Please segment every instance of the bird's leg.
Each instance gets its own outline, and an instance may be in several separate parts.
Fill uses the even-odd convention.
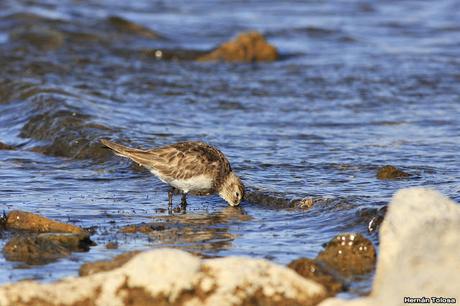
[[[187,193],[182,193],[181,202],[181,206],[183,206],[183,207],[187,205],[187,203],[186,199]]]
[[[174,187],[170,187],[172,188],[168,191],[168,207],[172,207],[172,202],[174,190]]]

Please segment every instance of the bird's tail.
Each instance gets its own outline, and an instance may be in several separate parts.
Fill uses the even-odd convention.
[[[145,166],[149,168],[150,164],[150,159],[148,158],[149,152],[145,150],[131,148],[126,146],[121,145],[111,141],[102,138],[101,143],[106,146],[113,150],[116,155],[129,158],[140,165],[141,165]]]

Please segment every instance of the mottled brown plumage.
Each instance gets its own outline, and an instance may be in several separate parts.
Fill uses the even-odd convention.
[[[227,159],[223,153],[217,149],[203,142],[182,142],[162,147],[145,150],[131,148],[106,140],[101,140],[102,143],[113,150],[118,155],[129,158],[148,169],[162,181],[183,192],[183,201],[185,201],[185,196],[188,192],[195,194],[212,194],[217,193],[227,201],[231,206],[238,206],[244,195],[244,187],[240,179],[233,173],[230,165]]]

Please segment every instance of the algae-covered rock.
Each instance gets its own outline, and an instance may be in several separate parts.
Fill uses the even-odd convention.
[[[328,242],[324,250],[318,254],[317,259],[327,264],[327,266],[344,275],[362,274],[370,272],[374,269],[376,260],[376,251],[371,241],[370,241],[360,234],[355,233],[339,234]]]
[[[138,254],[121,267],[111,271],[77,278],[69,278],[50,284],[42,284],[31,280],[0,287],[0,304],[5,306],[44,305],[97,305],[170,305],[237,306],[241,305],[288,306],[313,306],[327,296],[323,286],[313,281],[305,279],[290,269],[264,260],[239,257],[232,257],[204,260],[182,251],[167,249],[161,249]]]
[[[258,32],[246,32],[238,35],[236,39],[222,44],[214,50],[207,54],[199,57],[197,61],[217,61],[242,62],[276,61],[278,57],[278,53],[276,48],[267,42],[264,36]]]
[[[3,249],[3,254],[7,260],[24,262],[28,264],[45,264],[56,260],[60,258],[68,256],[71,252],[76,251],[84,252],[89,250],[89,246],[93,244],[88,235],[84,234],[54,233],[42,233],[40,234],[32,234],[18,235],[9,240],[5,245]]]
[[[391,165],[385,165],[387,166],[380,167],[377,171],[377,178],[383,180],[389,180],[406,178],[411,176],[410,174],[403,171]]]
[[[87,232],[83,229],[74,225],[64,223],[52,220],[42,216],[28,212],[16,210],[13,210],[8,213],[5,224],[5,228],[9,230],[15,230],[44,233],[45,232],[75,233],[85,233]]]

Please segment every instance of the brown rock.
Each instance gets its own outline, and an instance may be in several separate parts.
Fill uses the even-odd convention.
[[[147,234],[152,232],[165,230],[165,226],[163,224],[153,223],[140,223],[142,224],[128,225],[120,229],[120,232],[125,233],[138,233],[138,232]]]
[[[307,210],[314,206],[314,199],[312,198],[304,198],[302,199],[296,199],[291,201],[291,204],[295,207],[301,209]]]
[[[229,42],[224,43],[209,53],[198,58],[197,61],[218,61],[241,62],[274,61],[278,58],[278,53],[276,48],[267,42],[263,35],[257,32],[246,32],[240,34],[237,38]]]
[[[13,146],[5,144],[5,143],[0,142],[0,150],[15,150],[15,148]]]
[[[329,242],[328,242],[324,250],[319,253],[316,259],[324,263],[331,268],[343,275],[347,276],[355,274],[364,274],[370,272],[374,269],[376,261],[376,251],[371,241],[370,241],[360,234],[355,233],[339,234]]]
[[[316,261],[308,258],[302,258],[295,260],[288,264],[288,267],[292,269],[305,278],[310,279],[316,282],[321,284],[325,287],[327,292],[329,296],[333,296],[337,293],[343,290],[343,284],[333,275],[329,272]]]
[[[140,251],[132,251],[125,253],[121,254],[115,257],[111,260],[90,262],[84,264],[80,267],[79,274],[81,276],[91,275],[96,273],[108,271],[115,269],[123,265],[136,255],[140,253]]]
[[[6,229],[13,230],[17,230],[34,232],[43,233],[47,232],[70,233],[79,233],[86,234],[86,231],[79,227],[69,224],[67,224],[52,220],[42,216],[28,212],[15,210],[9,212],[6,219],[5,225]]]
[[[377,172],[377,178],[383,180],[401,179],[403,178],[410,177],[411,175],[391,165],[385,165],[387,166],[380,167]]]
[[[109,242],[106,244],[106,248],[109,249],[118,249],[118,243],[116,242]]]
[[[3,252],[6,259],[12,261],[20,261],[29,264],[44,264],[55,261],[60,258],[68,256],[71,252],[76,251],[84,252],[89,250],[89,246],[93,244],[88,235],[82,234],[56,233],[42,233],[40,234],[19,235],[14,237],[6,243],[3,249]]]

